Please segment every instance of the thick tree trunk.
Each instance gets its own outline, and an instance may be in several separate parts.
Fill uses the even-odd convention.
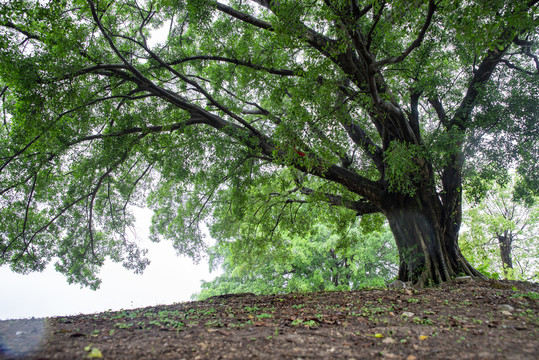
[[[397,245],[400,257],[399,274],[399,280],[406,282],[410,281],[418,286],[422,286],[441,283],[463,275],[484,277],[468,263],[460,251],[458,244],[458,232],[444,230],[442,212],[438,200],[430,190],[425,190],[412,197],[403,195],[392,201],[395,206],[386,211],[386,215]]]

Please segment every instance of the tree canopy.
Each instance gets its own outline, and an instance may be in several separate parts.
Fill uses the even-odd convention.
[[[485,180],[503,179],[511,166],[521,175],[517,195],[528,200],[538,189],[538,101],[537,0],[421,1],[370,1],[348,0],[301,1],[125,0],[77,0],[49,1],[14,0],[0,3],[0,92],[3,119],[0,128],[0,264],[8,264],[18,272],[40,270],[53,259],[69,280],[96,287],[99,282],[96,274],[106,257],[139,271],[147,264],[144,253],[124,232],[134,222],[129,205],[149,205],[155,212],[151,229],[153,240],[171,239],[177,251],[196,257],[205,249],[199,223],[211,220],[214,209],[233,211],[237,222],[245,216],[260,216],[259,229],[267,235],[252,234],[270,243],[285,230],[281,215],[265,216],[269,201],[277,196],[283,215],[302,205],[315,212],[321,207],[341,208],[344,220],[379,212],[388,219],[399,253],[399,279],[420,284],[443,282],[461,274],[481,276],[461,254],[457,240],[462,217],[462,188],[467,187],[478,197],[485,193]],[[265,192],[267,203],[248,195],[257,189]],[[166,40],[152,41],[157,33],[166,33]]]
[[[315,212],[303,203],[289,204],[290,197],[278,194],[279,185],[271,182],[266,184],[273,192],[268,199],[266,187],[253,188],[247,195],[255,205],[249,210],[240,213],[241,221],[235,217],[238,211],[229,208],[243,205],[237,201],[223,202],[224,206],[218,206],[213,213],[212,236],[221,241],[209,249],[211,271],[221,267],[224,273],[212,281],[203,283],[201,293],[196,297],[204,298],[215,295],[240,292],[273,293],[358,289],[364,287],[384,284],[396,275],[397,253],[391,232],[379,214],[366,215],[358,219],[350,211],[320,203]],[[280,179],[286,179],[286,174],[281,174]],[[281,230],[275,231],[278,226]]]
[[[221,243],[210,251],[211,267],[221,266],[224,273],[213,280],[202,283],[201,292],[195,296],[198,300],[212,296],[233,293],[250,292],[260,294],[324,291],[344,291],[376,286],[383,286],[396,276],[398,256],[390,229],[386,226],[381,230],[363,234],[358,226],[352,226],[344,237],[323,223],[313,226],[311,232],[298,236],[289,236],[287,244],[274,251],[265,251],[250,264],[243,259],[247,254],[246,248],[235,246],[235,242]]]

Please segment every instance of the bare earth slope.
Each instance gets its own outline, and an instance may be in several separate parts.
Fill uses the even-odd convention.
[[[9,321],[0,322],[0,359],[75,359],[94,358],[115,359],[339,359],[535,359],[539,358],[539,285],[526,283],[489,281],[470,281],[462,284],[448,284],[436,289],[407,289],[399,290],[373,289],[350,292],[331,292],[262,296],[249,295],[216,297],[203,301],[70,317]]]

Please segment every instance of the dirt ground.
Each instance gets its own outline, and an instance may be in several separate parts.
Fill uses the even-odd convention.
[[[420,289],[372,289],[349,292],[300,293],[283,295],[257,296],[250,294],[215,297],[203,301],[85,315],[40,319],[12,320],[0,322],[0,359],[78,359],[93,358],[118,359],[407,359],[539,359],[539,284],[472,280],[462,283],[446,284],[440,288]]]

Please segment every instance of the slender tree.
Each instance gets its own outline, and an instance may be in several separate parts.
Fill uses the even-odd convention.
[[[467,255],[472,263],[476,264],[487,273],[496,277],[500,275],[506,278],[514,278],[530,280],[537,276],[537,260],[539,256],[539,207],[537,203],[531,204],[521,201],[516,201],[513,197],[513,184],[509,183],[504,187],[496,185],[489,189],[484,199],[478,204],[474,205],[464,212],[464,218],[465,230],[462,235],[463,253]]]
[[[3,119],[0,132],[0,263],[19,271],[38,270],[53,258],[58,258],[56,267],[71,280],[97,287],[96,273],[107,256],[139,270],[147,264],[140,249],[123,234],[133,220],[128,205],[148,202],[155,210],[152,228],[153,239],[171,238],[177,251],[196,256],[205,245],[197,224],[205,220],[225,189],[232,192],[239,203],[250,204],[244,190],[280,176],[279,167],[296,168],[295,179],[278,196],[290,196],[281,209],[304,203],[315,208],[320,202],[348,209],[358,216],[381,212],[388,220],[400,254],[399,279],[419,284],[444,282],[460,274],[481,276],[462,256],[457,240],[462,216],[462,188],[514,165],[522,175],[521,195],[537,189],[537,105],[539,58],[537,54],[537,0],[515,1],[497,0],[462,2],[440,0],[420,1],[294,1],[132,0],[104,1],[92,0],[34,1],[17,0],[0,3],[0,83]],[[279,215],[265,228],[278,231]],[[151,41],[153,36],[165,32],[166,40]]]

